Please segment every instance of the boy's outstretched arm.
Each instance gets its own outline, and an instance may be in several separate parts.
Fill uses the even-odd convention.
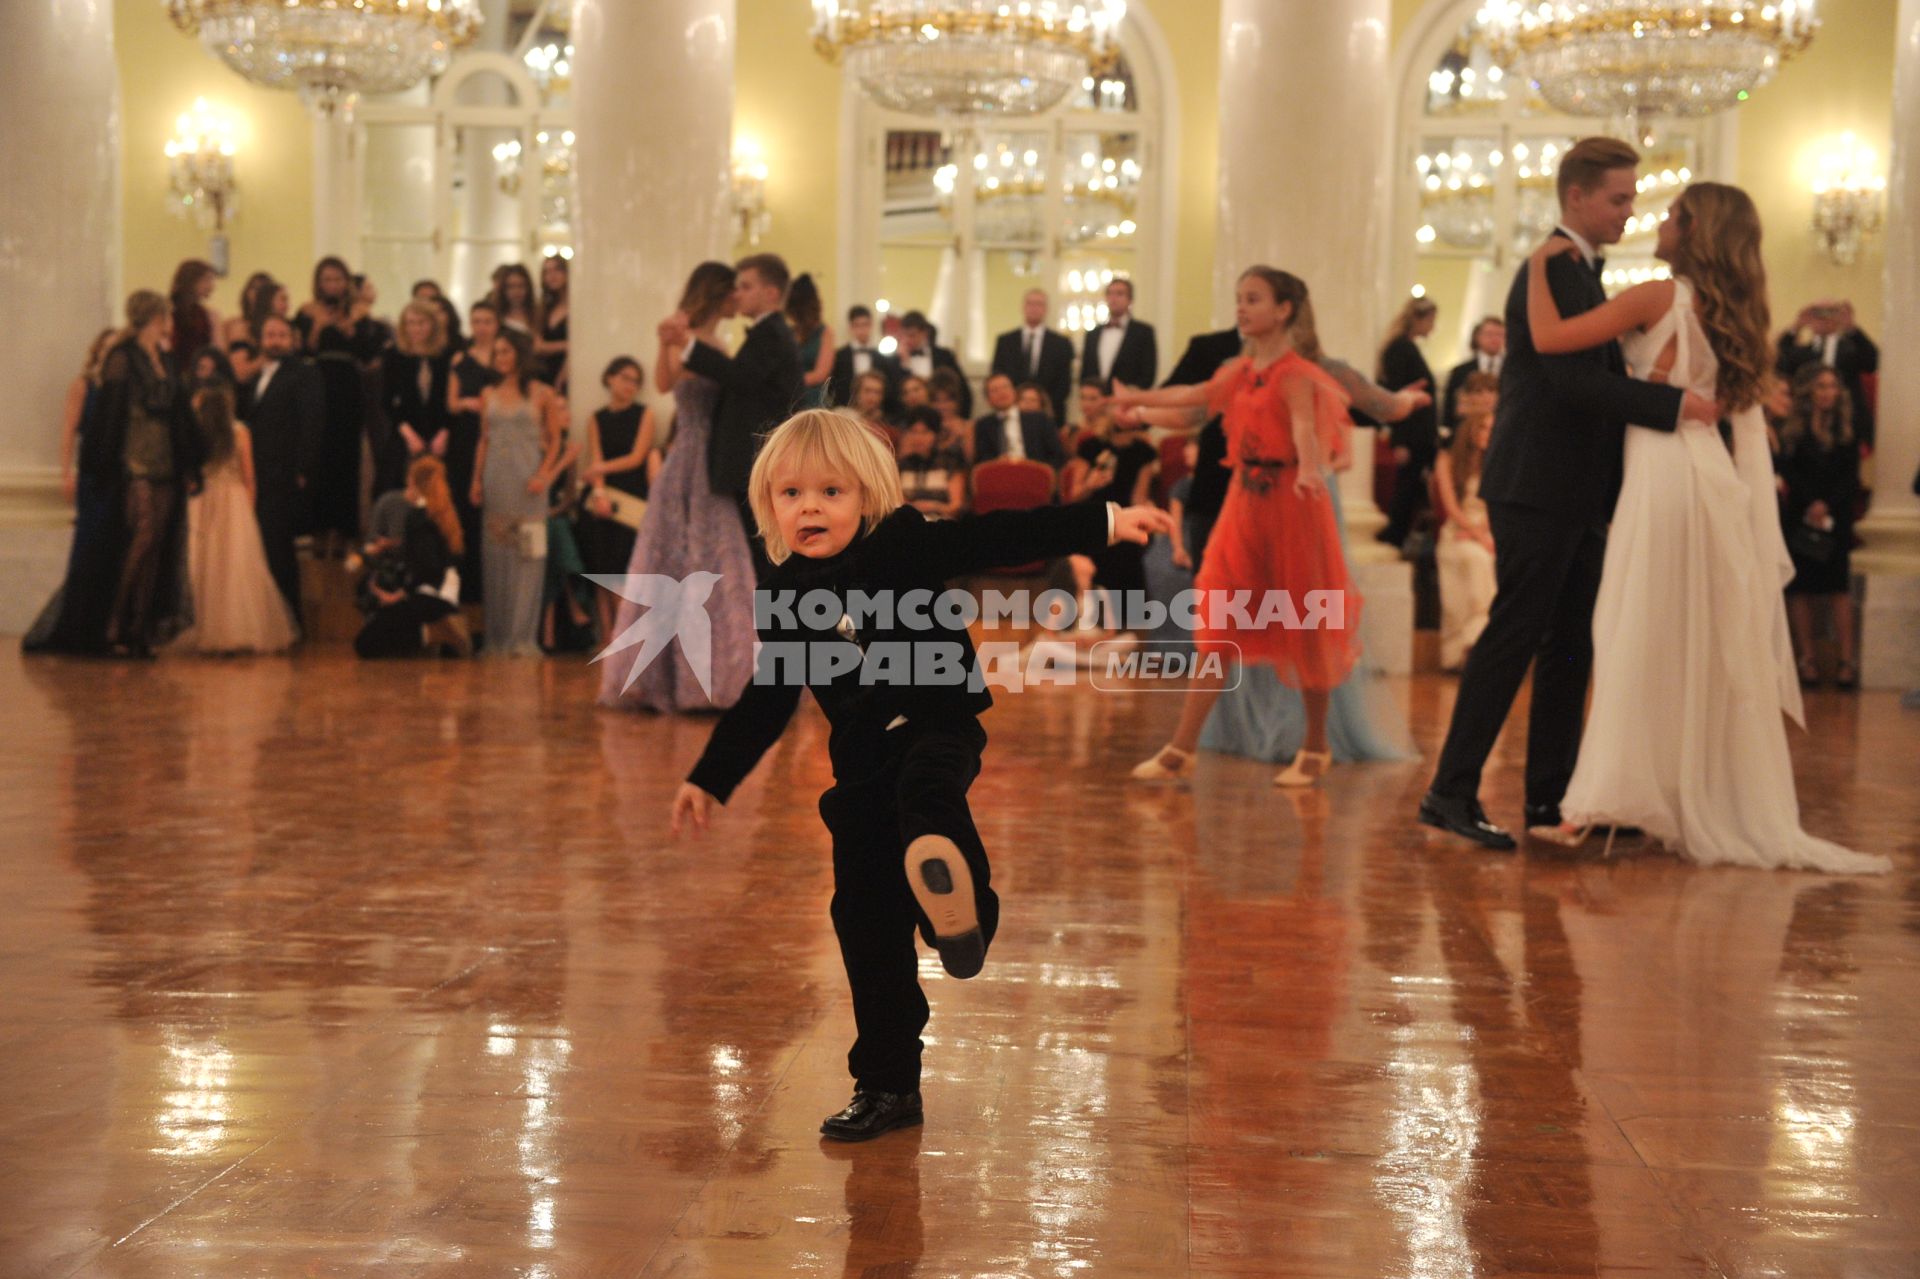
[[[1115,503],[1085,502],[1015,511],[1001,511],[949,521],[915,524],[900,550],[917,568],[929,569],[942,580],[1003,565],[1074,554],[1093,554],[1119,541],[1144,543],[1153,532],[1167,532],[1171,526],[1167,513],[1151,506],[1120,507]]]

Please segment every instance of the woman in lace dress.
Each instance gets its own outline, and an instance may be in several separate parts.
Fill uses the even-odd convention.
[[[1660,227],[1657,256],[1670,264],[1675,278],[1636,286],[1592,311],[1563,321],[1547,285],[1546,259],[1572,246],[1562,237],[1539,249],[1529,273],[1528,316],[1535,346],[1545,355],[1580,350],[1620,337],[1633,376],[1681,386],[1718,403],[1732,418],[1731,452],[1713,422],[1685,421],[1672,433],[1628,426],[1622,487],[1610,531],[1593,623],[1594,691],[1576,768],[1562,806],[1570,842],[1592,823],[1639,826],[1694,862],[1863,874],[1889,870],[1888,859],[1857,853],[1802,831],[1783,715],[1805,723],[1781,591],[1793,572],[1782,536],[1761,402],[1771,366],[1760,222],[1750,197],[1735,187],[1699,182],[1682,191]]]
[[[755,633],[753,611],[754,565],[736,502],[730,494],[714,493],[708,477],[707,442],[720,389],[717,383],[681,368],[681,342],[664,342],[655,371],[657,389],[674,396],[672,441],[649,501],[628,568],[629,575],[654,574],[682,581],[698,571],[719,575],[704,605],[709,619],[712,649],[709,684],[702,687],[677,640],[641,670],[634,669],[640,646],[617,648],[620,636],[642,616],[642,605],[623,598],[604,658],[599,702],[624,709],[676,712],[725,709],[734,703],[753,674]],[[705,262],[693,270],[679,307],[697,338],[718,348],[718,323],[733,314],[733,269],[720,262]]]

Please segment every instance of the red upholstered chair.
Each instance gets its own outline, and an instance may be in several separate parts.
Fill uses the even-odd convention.
[[[1048,504],[1053,498],[1057,478],[1052,468],[1043,463],[1030,460],[997,459],[975,465],[969,473],[973,513],[983,514],[999,510],[1027,510]],[[995,569],[996,573],[1013,576],[1032,575],[1044,571],[1045,561],[1035,561],[1031,563]]]
[[[1170,436],[1161,442],[1159,449],[1159,466],[1155,483],[1155,501],[1164,508],[1168,505],[1173,487],[1189,473],[1184,456],[1185,445],[1194,437],[1184,434]]]

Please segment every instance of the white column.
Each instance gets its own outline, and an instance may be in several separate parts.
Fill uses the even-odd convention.
[[[1920,140],[1920,0],[1901,0],[1897,14],[1892,114],[1892,155],[1886,196],[1884,333],[1877,336],[1882,350],[1872,513],[1858,530],[1866,546],[1854,556],[1855,568],[1867,578],[1862,634],[1862,682],[1880,688],[1920,688],[1920,502],[1911,491],[1915,472],[1920,465],[1920,364],[1912,356],[1920,347]]]
[[[571,406],[578,427],[594,406],[599,371],[616,354],[632,354],[651,369],[657,356],[656,325],[676,307],[689,271],[702,260],[724,258],[731,238],[728,210],[736,20],[734,0],[575,0],[573,21],[577,223],[570,324],[571,361],[577,390]]]
[[[8,364],[13,371],[9,410],[0,421],[0,481],[57,481],[61,411],[69,384],[81,370],[88,344],[101,328],[123,321],[117,289],[120,213],[117,73],[114,54],[113,5],[72,4],[69,0],[19,0],[10,4],[0,49],[0,117],[13,123],[0,132],[0,171],[8,175],[6,197],[0,203],[0,289],[31,322],[14,327]]]
[[[1221,0],[1220,209],[1215,284],[1216,312],[1225,315],[1237,275],[1249,265],[1264,264],[1291,271],[1309,283],[1322,347],[1370,375],[1378,336],[1375,278],[1386,188],[1389,0]],[[1355,465],[1341,476],[1341,493],[1361,591],[1367,600],[1364,644],[1376,668],[1402,672],[1411,668],[1412,604],[1410,569],[1372,539],[1385,520],[1371,499],[1374,431],[1361,429],[1354,436]]]

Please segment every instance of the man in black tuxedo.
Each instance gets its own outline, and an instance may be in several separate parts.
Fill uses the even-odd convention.
[[[255,511],[268,568],[298,621],[300,614],[300,585],[295,539],[307,524],[308,480],[318,462],[323,429],[324,389],[319,371],[297,353],[296,334],[285,317],[271,316],[261,325],[261,364],[257,373],[242,386],[237,413],[251,432],[256,484]]]
[[[750,470],[764,436],[793,412],[803,390],[803,376],[797,343],[782,312],[790,279],[788,267],[777,254],[755,254],[737,262],[734,296],[738,313],[750,323],[740,349],[731,356],[692,337],[684,313],[672,318],[680,339],[688,342],[683,360],[686,368],[720,384],[721,392],[708,442],[707,467],[712,492],[735,498],[754,555],[757,575],[763,579],[769,567],[747,498]]]
[[[1017,393],[1012,377],[1004,372],[990,375],[985,386],[985,393],[991,411],[977,419],[974,431],[974,464],[1000,459],[1024,459],[1042,462],[1057,470],[1066,463],[1059,434],[1051,418],[1036,412],[1023,412],[1017,408]]]
[[[1458,422],[1457,398],[1468,377],[1478,371],[1498,376],[1504,363],[1506,344],[1506,329],[1504,321],[1495,315],[1481,319],[1472,332],[1470,357],[1450,370],[1440,404],[1443,443]]]
[[[1030,382],[1038,385],[1051,401],[1056,418],[1064,421],[1072,391],[1074,354],[1071,341],[1048,326],[1049,297],[1044,289],[1035,288],[1027,291],[1022,300],[1023,326],[998,336],[990,372],[994,374],[1006,374],[1017,386]]]
[[[1521,266],[1505,304],[1508,345],[1499,405],[1481,483],[1496,547],[1496,592],[1487,625],[1469,655],[1435,778],[1419,809],[1420,820],[1493,849],[1514,849],[1513,837],[1489,821],[1478,799],[1481,772],[1531,662],[1534,668],[1525,781],[1526,823],[1530,829],[1558,827],[1560,802],[1574,769],[1592,660],[1591,619],[1600,581],[1606,532],[1620,485],[1626,424],[1671,431],[1682,418],[1717,421],[1717,406],[1679,388],[1629,378],[1617,342],[1570,355],[1542,356],[1533,349],[1527,314],[1527,266]],[[1548,265],[1552,293],[1563,316],[1582,314],[1605,302],[1596,247],[1618,242],[1633,208],[1637,154],[1627,142],[1589,137],[1565,153],[1557,175],[1562,221],[1554,234],[1572,239],[1581,253],[1554,257]]]
[[[959,411],[963,417],[970,417],[973,404],[973,396],[964,372],[952,350],[937,345],[935,330],[923,313],[915,309],[902,316],[899,337],[898,360],[903,376],[911,375],[930,381],[934,372],[943,368],[951,370],[960,382]]]
[[[854,305],[847,313],[849,342],[838,349],[828,383],[827,403],[835,408],[851,403],[855,378],[870,371],[880,373],[887,381],[887,400],[890,404],[896,398],[898,385],[903,375],[899,362],[892,356],[881,352],[873,343],[874,318],[871,310],[863,305]]]
[[[1801,368],[1813,362],[1834,368],[1852,398],[1854,430],[1859,441],[1870,446],[1876,437],[1873,409],[1865,397],[1862,375],[1878,372],[1878,350],[1876,344],[1857,327],[1851,302],[1829,300],[1803,308],[1792,326],[1779,340],[1776,366],[1781,375],[1790,381]]]
[[[1130,280],[1116,277],[1106,287],[1108,319],[1105,324],[1088,332],[1084,342],[1081,365],[1081,380],[1098,380],[1110,395],[1115,381],[1137,388],[1152,387],[1157,374],[1157,349],[1153,326],[1132,318],[1133,288]]]

